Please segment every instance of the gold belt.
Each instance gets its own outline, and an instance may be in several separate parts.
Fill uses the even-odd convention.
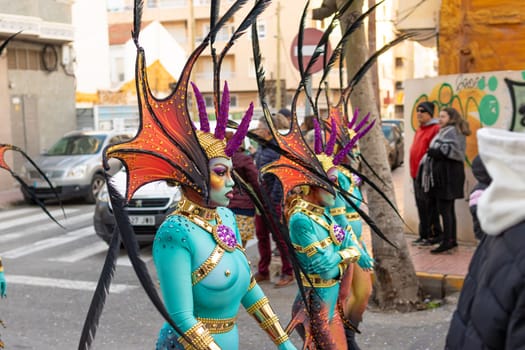
[[[226,333],[230,331],[234,328],[236,321],[236,317],[227,319],[223,319],[205,318],[197,317],[197,319],[203,323],[208,331],[212,334]]]
[[[348,213],[346,214],[346,218],[350,221],[360,220],[358,219],[360,219],[360,215],[356,212],[352,213]]]
[[[336,279],[324,279],[319,276],[321,275],[315,274],[309,274],[307,275],[310,280],[312,283],[311,284],[301,272],[301,280],[303,284],[305,287],[326,288],[331,287],[335,285],[340,281]]]

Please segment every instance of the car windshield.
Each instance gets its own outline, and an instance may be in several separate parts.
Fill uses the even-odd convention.
[[[54,156],[71,155],[82,155],[95,154],[100,151],[101,148],[106,135],[75,135],[73,136],[67,136],[62,138],[56,143],[47,151],[46,155]]]

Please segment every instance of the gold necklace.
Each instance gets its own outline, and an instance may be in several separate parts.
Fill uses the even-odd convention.
[[[290,216],[295,213],[300,212],[308,216],[312,220],[327,230],[332,241],[337,246],[341,245],[347,233],[338,225],[334,223],[332,218],[325,215],[325,211],[324,208],[309,202],[301,198],[297,198],[293,203],[293,208],[292,208]],[[329,224],[324,218],[331,219]]]
[[[181,199],[177,208],[171,215],[179,215],[183,216],[212,235],[215,241],[220,247],[229,252],[233,252],[239,245],[234,232],[230,227],[223,225],[220,217],[217,213],[215,209],[204,208],[186,199]],[[215,220],[216,224],[214,225],[210,224],[207,220]]]

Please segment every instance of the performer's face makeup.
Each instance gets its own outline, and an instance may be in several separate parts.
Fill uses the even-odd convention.
[[[318,205],[326,207],[330,207],[334,205],[335,203],[335,196],[333,195],[329,192],[323,189],[318,187],[313,187],[315,188],[314,193],[315,199]]]
[[[214,158],[209,161],[210,179],[210,199],[212,204],[218,206],[228,206],[229,203],[233,196],[233,191],[234,182],[232,178],[233,165],[231,159],[223,158]]]

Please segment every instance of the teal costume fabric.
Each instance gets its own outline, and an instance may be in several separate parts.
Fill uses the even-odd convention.
[[[243,250],[238,248],[231,252],[226,251],[216,266],[204,279],[192,286],[192,274],[210,255],[217,245],[211,234],[184,216],[175,215],[168,218],[160,227],[155,238],[153,249],[153,257],[166,307],[175,323],[185,332],[197,323],[197,317],[203,318],[227,319],[236,317],[241,303],[246,309],[265,296],[258,285],[249,290],[251,275],[250,267]],[[156,349],[184,349],[177,341],[178,335],[166,322],[160,332]],[[235,350],[239,348],[237,324],[232,330],[225,333],[211,334],[217,344],[223,349]],[[241,238],[237,228],[234,215],[229,209],[220,207],[217,211],[223,224],[234,229],[237,240],[240,245]],[[279,349],[295,349],[289,341],[279,345]],[[215,225],[214,220],[209,223]]]
[[[327,208],[328,213],[331,208],[339,208],[343,207],[347,209],[345,214],[334,215],[334,218],[339,225],[346,229],[349,224],[359,244],[359,249],[361,256],[358,261],[358,265],[362,268],[367,269],[373,268],[373,259],[368,252],[367,248],[362,238],[362,222],[360,218],[355,220],[348,220],[346,214],[351,214],[358,215],[355,210],[340,193],[337,193],[336,200],[334,206],[330,208]],[[363,197],[359,187],[352,183],[352,180],[342,172],[338,171],[338,178],[339,186],[350,194],[354,204],[359,208],[363,200]]]
[[[292,214],[289,220],[290,237],[294,246],[299,246],[305,248],[330,237],[329,232],[326,228],[317,223],[307,215],[301,212],[297,212]],[[322,278],[327,279],[341,278],[338,265],[342,260],[338,252],[353,245],[349,234],[345,234],[344,239],[340,245],[330,244],[325,248],[322,249],[325,257],[332,262],[329,267],[328,271],[322,272],[311,267],[311,260],[318,258],[321,253],[317,253],[309,258],[307,254],[295,251],[301,265],[307,274],[320,274]],[[317,288],[317,292],[322,300],[327,305],[329,312],[329,320],[333,318],[336,304],[339,292],[339,282],[331,287]],[[336,222],[329,214],[323,214],[322,219],[330,225]],[[302,299],[298,293],[297,300]]]
[[[7,293],[7,284],[5,278],[4,271],[0,272],[0,297],[5,297]]]

